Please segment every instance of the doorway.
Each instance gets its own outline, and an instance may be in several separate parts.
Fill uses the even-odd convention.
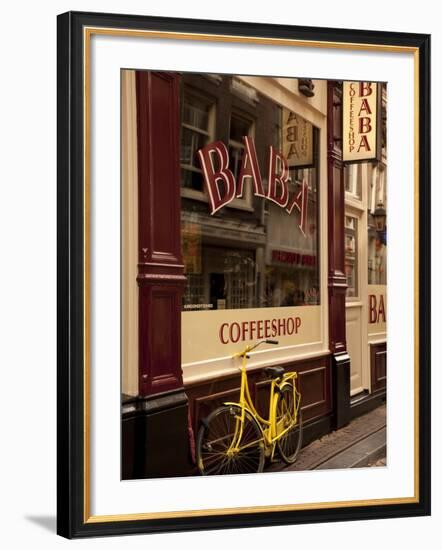
[[[351,397],[367,393],[369,389],[369,370],[368,359],[367,308],[366,299],[368,292],[367,270],[365,268],[367,260],[367,244],[366,215],[363,209],[347,204],[345,214],[344,224],[345,244],[345,269],[347,278],[346,313],[346,330],[347,350],[350,356],[351,365],[350,376],[350,393]]]

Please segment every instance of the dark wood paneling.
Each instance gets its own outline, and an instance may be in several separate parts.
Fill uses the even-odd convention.
[[[271,383],[271,380],[266,378],[262,373],[253,384],[253,388],[255,397],[254,402],[256,408],[259,414],[265,418],[269,418],[269,395]]]
[[[332,412],[330,364],[330,356],[324,356],[304,361],[296,362],[284,365],[286,372],[298,371],[298,382],[302,397],[302,405],[304,416],[304,421],[308,422]],[[185,390],[189,400],[189,407],[195,436],[199,428],[201,419],[206,417],[211,411],[226,401],[237,401],[239,397],[240,373],[185,386]],[[269,380],[264,374],[261,368],[249,372],[248,376],[250,392],[255,405],[261,415],[268,416]]]
[[[342,155],[342,92],[340,83],[331,81],[327,83],[328,89],[327,145],[328,217],[328,277],[329,299],[329,330],[330,348],[333,353],[346,353],[345,313],[345,300],[347,285],[345,272],[344,239],[345,191],[344,185]]]
[[[387,378],[387,350],[386,343],[382,343],[380,344],[374,344],[370,345],[371,388],[373,393],[385,390]]]
[[[201,419],[207,417],[210,413],[212,411],[226,402],[236,402],[239,400],[240,390],[239,386],[235,386],[230,389],[207,395],[203,395],[194,399],[193,407],[195,418]]]
[[[347,284],[345,272],[344,237],[345,193],[342,156],[342,84],[330,80],[327,84],[327,186],[328,194],[327,198],[328,216],[328,293],[329,315],[329,343],[332,354],[333,391],[334,413],[334,423],[336,429],[346,425],[350,419],[350,361],[346,345],[346,319],[345,304]]]
[[[313,416],[317,416],[323,410],[326,405],[327,397],[327,370],[325,365],[299,372],[299,387],[302,397],[302,405],[304,416],[307,418]]]
[[[139,185],[139,264],[166,263],[181,264],[180,217],[179,126],[179,76],[171,73],[144,71],[137,71],[137,106]]]
[[[146,396],[182,387],[181,354],[181,304],[185,278],[181,255],[180,223],[179,112],[179,75],[166,72],[136,71],[138,151],[138,211],[139,223],[138,246],[139,322],[139,381],[140,395]]]

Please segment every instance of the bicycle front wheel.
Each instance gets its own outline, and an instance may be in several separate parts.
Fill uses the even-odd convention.
[[[263,435],[257,423],[251,414],[246,409],[243,421],[241,419],[241,408],[234,405],[226,405],[214,410],[203,422],[198,433],[196,453],[199,471],[203,475],[217,475],[255,473],[263,471],[265,457]],[[243,423],[241,440],[232,448],[232,442],[238,438],[241,422]]]
[[[277,428],[278,433],[287,430],[276,442],[279,454],[285,463],[289,464],[293,464],[296,460],[302,444],[302,413],[300,405],[296,414],[296,408],[295,397],[292,383],[288,383],[281,388],[281,392],[278,398],[276,409]]]

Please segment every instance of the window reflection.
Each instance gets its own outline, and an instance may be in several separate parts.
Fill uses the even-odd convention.
[[[300,211],[295,206],[289,214],[286,209],[265,198],[254,194],[251,179],[245,180],[243,198],[236,198],[211,215],[202,173],[196,158],[196,151],[211,142],[221,140],[229,151],[229,167],[237,182],[245,149],[243,138],[250,135],[254,141],[264,190],[268,192],[268,153],[270,145],[280,152],[284,144],[281,106],[257,91],[246,95],[243,88],[223,85],[228,76],[221,77],[216,81],[193,80],[191,75],[185,75],[182,96],[183,100],[181,142],[182,196],[181,228],[183,257],[187,282],[183,298],[183,311],[207,311],[264,307],[282,307],[320,304],[318,247],[319,221],[318,187],[319,183],[318,158],[319,130],[312,129],[313,167],[310,159],[308,168],[290,167],[287,187],[290,197],[299,196],[303,185],[308,187],[305,197],[307,222],[303,233],[300,228]],[[194,89],[199,84],[198,98],[187,90],[190,83]],[[186,189],[199,190],[201,197],[189,195]],[[306,121],[299,116],[300,123],[305,131]],[[242,97],[234,95],[235,90],[241,91]]]

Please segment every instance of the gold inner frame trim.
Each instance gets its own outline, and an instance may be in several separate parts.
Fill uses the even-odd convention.
[[[376,505],[411,504],[419,501],[414,497],[406,497],[402,498],[378,499],[367,500],[334,502],[311,503],[292,505],[280,505],[260,506],[214,509],[177,511],[150,513],[145,513],[114,515],[90,516],[85,523],[96,523],[118,521],[126,521],[152,519],[161,519],[187,517],[194,517],[253,513],[314,510],[319,510],[333,508],[343,508],[351,506],[363,506]]]
[[[340,42],[316,41],[209,34],[154,31],[100,27],[83,27],[83,59],[84,139],[84,343],[84,454],[84,523],[99,523],[156,519],[165,519],[222,515],[324,509],[360,506],[410,504],[419,502],[419,317],[419,239],[415,230],[414,249],[414,417],[414,495],[410,497],[279,505],[240,507],[212,509],[106,515],[97,516],[91,515],[90,504],[91,499],[90,466],[90,277],[90,80],[90,43],[92,35],[101,35],[218,42],[329,49],[340,49],[413,54],[414,70],[414,227],[419,228],[419,70],[419,51],[417,47]]]

